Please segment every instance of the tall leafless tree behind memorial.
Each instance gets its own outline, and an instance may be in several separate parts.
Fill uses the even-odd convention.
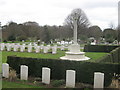
[[[82,9],[79,8],[75,9],[69,14],[65,20],[64,26],[65,25],[67,25],[71,27],[72,30],[73,28],[73,20],[76,13],[78,17],[77,22],[78,28],[77,26],[78,32],[79,33],[81,33],[82,34],[88,30],[86,30],[90,25],[90,23],[86,15]]]

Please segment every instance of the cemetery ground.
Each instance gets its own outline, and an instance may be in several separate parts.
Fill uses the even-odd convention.
[[[17,87],[22,88],[38,88],[45,87],[43,88],[48,87],[57,87],[64,83],[65,85],[65,81],[63,80],[60,81],[60,80],[51,81],[51,83],[52,85],[47,86],[42,84],[42,83],[39,82],[39,83],[34,80],[35,78],[33,79],[32,77],[30,81],[29,79],[28,82],[19,80],[19,79],[16,81],[9,81],[9,79],[3,79],[3,88],[17,88],[15,87],[19,88]],[[56,55],[50,53],[50,52],[46,54],[40,53],[35,53],[31,52],[33,53],[23,52],[17,52],[9,51],[11,52],[6,51],[2,51],[2,63],[6,63],[7,59],[7,56],[10,56],[15,55],[21,57],[26,57],[39,58],[54,59],[59,59],[59,57],[64,56],[64,55],[66,51],[63,51],[59,50],[58,49],[57,54],[54,54]],[[107,54],[109,53],[93,52],[86,52],[86,56],[90,57],[92,59],[88,61],[90,61],[94,62],[96,60],[106,55]],[[84,84],[80,84],[80,83],[75,86],[80,87],[85,87],[85,86]],[[91,87],[90,85],[86,85],[86,87]]]
[[[6,79],[7,78],[3,78],[3,88],[17,88],[15,87],[20,88],[55,88],[53,87],[61,88],[65,88],[65,80],[55,80],[51,79],[50,82],[50,84],[48,85],[42,83],[42,81],[41,77],[29,77],[27,81],[22,80],[18,79],[20,78],[18,74],[17,73],[17,78],[14,80],[10,80],[10,78]],[[15,56],[25,58],[23,57],[28,57],[32,59],[33,58],[38,58],[46,60],[47,58],[48,60],[51,59],[49,60],[55,59],[57,60],[58,59],[62,56],[64,56],[66,51],[67,51],[67,49],[63,50],[60,50],[58,47],[57,52],[56,54],[52,54],[52,50],[51,49],[47,52],[49,53],[44,53],[42,49],[39,53],[34,52],[36,51],[35,50],[34,48],[32,52],[28,52],[26,48],[24,52],[19,52],[20,50],[19,48],[18,51],[7,51],[5,50],[1,51],[2,55],[2,63],[7,63],[7,56]],[[106,52],[108,53],[104,52],[87,52],[86,51],[85,56],[90,57],[90,60],[86,61],[87,62],[96,62],[100,60],[98,59],[102,59],[102,58],[109,55],[111,53]],[[81,82],[77,83],[76,83],[75,87],[78,88],[91,88],[94,86],[84,83],[79,83]],[[113,83],[116,83],[116,81],[112,81],[114,82],[112,83],[113,85],[112,86],[113,88],[115,84],[113,84]],[[80,50],[83,51],[83,49]],[[16,61],[18,60],[17,58]],[[0,70],[1,72],[1,67]],[[21,59],[20,60],[21,62]]]

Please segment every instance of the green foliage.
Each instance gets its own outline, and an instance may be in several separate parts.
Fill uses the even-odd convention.
[[[88,41],[88,37],[84,35],[80,35],[80,40],[84,42],[87,42]]]
[[[93,37],[98,41],[102,35],[102,31],[99,26],[93,26],[89,27],[89,37]]]
[[[110,53],[112,57],[112,62],[115,63],[120,63],[120,57],[119,59],[120,53],[119,54],[120,50],[120,47],[119,47],[115,49],[110,52]]]
[[[48,44],[49,42],[50,44],[50,36],[47,26],[44,26],[44,30],[43,37],[43,41]]]
[[[120,43],[120,28],[118,28],[117,33],[117,39]]]
[[[106,42],[112,43],[115,39],[116,41],[117,35],[117,31],[110,28],[106,29],[103,31],[103,37],[105,38]]]
[[[41,76],[42,74],[42,67],[46,67],[51,68],[51,78],[56,80],[65,79],[66,71],[67,70],[75,70],[76,72],[76,81],[79,82],[93,84],[94,77],[92,76],[94,76],[94,72],[101,72],[105,73],[105,84],[106,86],[110,84],[112,79],[113,73],[116,73],[116,66],[115,64],[103,63],[90,62],[82,61],[72,61],[66,60],[52,59],[48,59],[32,58],[27,58],[11,56],[8,56],[7,64],[8,62],[10,66],[16,70],[19,75],[20,71],[20,66],[23,65],[27,65],[29,68],[29,76],[39,77],[43,77]]]
[[[46,59],[38,58],[27,58],[23,57],[9,56],[8,57],[7,64],[8,62],[10,66],[17,71],[18,75],[20,72],[20,66],[23,65],[27,65],[29,68],[29,76],[38,77],[42,77],[42,67],[46,67],[51,68],[51,79],[59,80],[64,79],[65,79],[66,71],[67,70],[75,70],[76,72],[76,81],[79,82],[91,84],[93,84],[94,76],[94,72],[101,72],[105,73],[105,86],[111,85],[110,84],[114,73],[115,73],[119,74],[120,72],[118,71],[120,68],[120,63],[119,65],[120,59],[120,55],[119,57],[120,52],[120,48],[119,47],[113,50],[112,49],[114,48],[109,47],[111,48],[106,50],[108,51],[106,52],[111,51],[110,53],[105,56],[104,56],[98,60],[93,61],[95,62],[90,62],[93,60],[85,61],[74,61],[64,60],[54,59],[44,58]],[[56,82],[57,84],[57,81]]]
[[[100,62],[120,63],[120,47],[117,48],[111,51],[110,54],[106,55],[103,59],[100,60]],[[99,61],[99,60],[98,61]]]
[[[9,41],[13,41],[16,40],[15,36],[13,35],[9,36],[8,39]]]
[[[105,45],[85,45],[84,50],[84,52],[109,52],[118,47],[120,46]]]
[[[19,41],[26,40],[28,38],[24,35],[22,35],[18,37],[17,40]]]
[[[109,34],[107,34],[105,40],[107,41],[105,42],[113,43],[114,40],[115,42],[115,38]]]
[[[64,84],[65,84],[65,80],[55,80],[50,84],[54,87],[58,87]]]

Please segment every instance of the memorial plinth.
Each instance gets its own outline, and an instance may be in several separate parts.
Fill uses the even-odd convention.
[[[66,54],[66,55],[62,57],[60,57],[60,59],[65,60],[69,60],[80,61],[89,60],[90,58],[85,56],[85,52],[81,52],[80,49],[80,45],[78,44],[72,44],[70,47],[70,51],[64,53]]]

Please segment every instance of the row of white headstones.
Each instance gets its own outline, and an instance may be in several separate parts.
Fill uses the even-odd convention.
[[[40,53],[41,50],[43,50],[43,53],[48,53],[49,50],[52,49],[52,54],[56,54],[57,52],[58,45],[57,47],[57,45],[51,46],[50,45],[44,46],[45,45],[38,46],[37,44],[33,45],[29,44],[29,45],[24,44],[22,45],[13,43],[9,44],[11,43],[4,44],[6,43],[0,43],[0,50],[2,51],[6,50],[7,51],[12,51],[12,47],[13,49],[13,51],[18,52],[16,51],[25,52],[25,48],[27,47],[27,52],[33,52],[33,48],[34,48],[36,53]],[[63,50],[65,49],[65,46],[60,46],[60,49]]]
[[[76,72],[77,71],[71,70],[66,70],[66,87],[70,88],[74,88],[75,86]],[[94,75],[94,88],[104,88],[104,73],[99,72],[95,72]],[[46,67],[43,67],[42,70],[42,83],[49,84],[50,84],[51,69]],[[20,70],[20,79],[23,80],[28,80],[28,66],[24,65],[21,65]],[[2,76],[6,78],[9,78],[9,64],[5,63],[3,63],[2,66]]]

